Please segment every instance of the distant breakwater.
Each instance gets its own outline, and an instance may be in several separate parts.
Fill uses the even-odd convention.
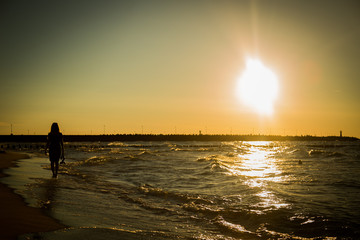
[[[324,136],[287,136],[265,135],[210,135],[206,134],[202,135],[170,134],[172,135],[160,134],[120,134],[118,135],[64,135],[64,142],[113,142],[117,141],[122,142],[149,141],[359,141],[359,139],[354,137]],[[20,143],[35,143],[46,142],[47,135],[0,135],[0,142],[11,143],[11,142]]]

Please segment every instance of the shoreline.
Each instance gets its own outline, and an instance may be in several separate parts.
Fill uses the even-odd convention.
[[[29,233],[33,233],[46,232],[58,230],[67,227],[56,220],[44,214],[41,209],[31,207],[26,205],[23,198],[19,195],[15,193],[13,189],[9,187],[5,184],[0,182],[0,202],[1,206],[0,223],[2,229],[1,234],[1,239],[17,239],[18,236]],[[7,176],[2,170],[16,166],[16,161],[22,159],[27,159],[30,157],[26,154],[0,151],[0,178]]]

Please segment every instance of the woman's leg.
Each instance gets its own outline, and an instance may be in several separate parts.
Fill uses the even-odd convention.
[[[53,175],[54,177],[55,175],[55,168],[54,164],[55,166],[55,161],[51,161],[51,168]]]
[[[53,175],[53,177],[57,177],[59,164],[60,154],[56,152],[54,153],[55,152],[51,153],[50,151],[49,155],[51,163],[51,168]]]
[[[55,176],[57,176],[58,172],[59,164],[59,160],[55,162]]]

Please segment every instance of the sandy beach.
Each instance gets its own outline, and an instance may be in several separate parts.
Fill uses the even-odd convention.
[[[30,207],[26,205],[21,196],[15,194],[13,190],[4,184],[0,183],[0,202],[1,206],[0,223],[1,228],[0,235],[0,239],[16,239],[20,235],[27,233],[42,232],[52,231],[63,228],[65,226],[42,213],[41,209]],[[2,170],[16,165],[16,160],[29,158],[29,155],[18,153],[0,152],[0,177],[4,177],[5,175]]]

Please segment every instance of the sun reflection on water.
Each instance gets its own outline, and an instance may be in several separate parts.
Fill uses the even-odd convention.
[[[237,160],[228,168],[229,174],[237,176],[242,179],[244,184],[251,188],[255,189],[257,193],[253,195],[261,200],[256,205],[256,207],[260,207],[266,209],[277,209],[288,205],[273,193],[269,187],[274,183],[278,183],[286,180],[282,175],[282,171],[278,167],[278,161],[274,155],[279,151],[281,151],[280,147],[270,142],[249,142],[244,144],[241,148],[245,147],[246,151],[237,155]]]

